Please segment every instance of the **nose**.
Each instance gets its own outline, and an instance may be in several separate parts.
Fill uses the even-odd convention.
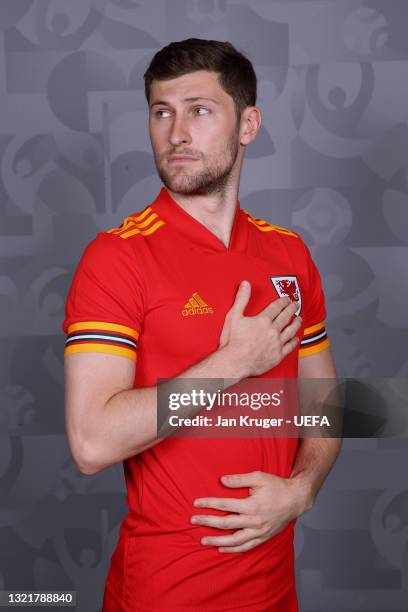
[[[182,116],[177,117],[175,116],[174,120],[169,136],[169,141],[173,146],[177,146],[181,143],[191,143],[191,138],[185,120],[183,121]]]

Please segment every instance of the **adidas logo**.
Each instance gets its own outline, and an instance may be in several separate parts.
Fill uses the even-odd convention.
[[[182,315],[186,317],[186,316],[203,314],[214,314],[214,309],[207,304],[200,296],[198,293],[193,293],[192,297],[188,301],[185,305],[183,310],[181,312]]]

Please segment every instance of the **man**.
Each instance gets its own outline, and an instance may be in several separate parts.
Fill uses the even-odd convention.
[[[316,378],[335,377],[335,370],[324,325],[326,315],[319,274],[300,235],[253,217],[240,208],[238,197],[240,174],[246,146],[255,139],[261,125],[261,112],[256,106],[256,78],[251,62],[228,43],[191,39],[167,45],[154,56],[144,76],[149,112],[149,131],[157,169],[164,186],[152,204],[128,216],[119,227],[100,232],[84,251],[69,292],[63,329],[68,334],[65,355],[67,433],[74,459],[83,474],[92,474],[123,460],[129,512],[121,526],[119,540],[111,561],[104,597],[103,612],[179,612],[232,610],[290,612],[298,610],[294,574],[293,530],[297,517],[312,507],[317,494],[340,449],[338,439],[256,438],[240,439],[156,438],[157,380],[161,378],[223,378],[244,381],[247,377]],[[293,283],[296,303],[284,295],[282,280]]]

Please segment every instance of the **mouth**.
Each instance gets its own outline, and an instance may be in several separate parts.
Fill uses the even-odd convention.
[[[186,163],[196,161],[198,161],[198,158],[196,158],[185,156],[174,156],[169,158],[168,159],[169,163]]]

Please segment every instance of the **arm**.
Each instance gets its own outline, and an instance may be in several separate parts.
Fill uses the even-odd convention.
[[[139,453],[161,441],[157,436],[157,386],[132,389],[135,373],[135,361],[123,357],[99,353],[84,352],[66,356],[64,361],[65,381],[66,428],[71,451],[78,468],[82,473],[91,475],[128,457]],[[181,374],[178,378],[218,378],[222,377],[240,379],[245,375],[242,370],[242,366],[228,349],[224,348],[218,350]]]
[[[65,357],[66,405],[66,426],[72,454],[80,471],[86,474],[93,474],[113,464],[135,455],[161,441],[157,436],[157,387],[133,389],[135,361],[115,355],[88,352],[80,352]],[[250,297],[250,284],[241,284],[234,303],[227,315],[221,336],[219,349],[181,374],[176,378],[221,378],[238,380],[267,371],[281,361],[297,344],[296,334],[301,324],[300,318],[296,316],[291,324],[296,307],[287,297],[276,300],[255,316],[246,317],[243,313]]]
[[[301,438],[290,477],[294,483],[298,484],[300,495],[300,514],[309,509],[314,505],[318,492],[332,467],[340,451],[342,438],[319,438],[305,437]],[[299,359],[299,378],[332,378],[336,378],[336,372],[330,346],[322,351]]]

